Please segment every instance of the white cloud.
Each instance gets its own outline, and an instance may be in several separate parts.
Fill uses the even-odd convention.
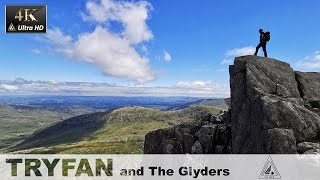
[[[231,64],[233,62],[231,61],[233,60],[229,59],[226,58],[222,60],[220,64],[224,65],[225,64]]]
[[[255,51],[255,47],[251,46],[246,46],[248,47],[238,48],[237,48],[227,51],[226,55],[229,56],[238,56],[253,55]]]
[[[40,49],[36,48],[34,48],[30,51],[35,54],[40,54],[41,53]]]
[[[312,69],[320,69],[320,51],[316,51],[310,56],[305,57],[303,60],[297,62],[296,65],[299,68]]]
[[[210,81],[181,81],[177,83],[176,86],[179,87],[196,88],[210,88],[208,87],[214,88],[221,87],[221,85],[217,83]]]
[[[148,11],[153,8],[147,1],[131,2],[118,1],[110,0],[102,0],[98,1],[94,0],[90,0],[86,5],[87,11],[88,14],[83,14],[84,20],[95,21],[99,23],[103,23],[112,21],[116,21],[121,22],[124,27],[122,34],[131,44],[136,44],[145,41],[147,41],[153,38],[153,34],[148,28],[146,21],[148,18]]]
[[[172,59],[171,55],[166,51],[164,51],[164,60],[167,61],[171,61]]]
[[[117,77],[125,78],[131,80],[141,83],[153,80],[154,78],[154,74],[149,66],[148,59],[139,55],[134,48],[130,46],[126,40],[118,38],[106,30],[98,26],[93,33],[80,35],[78,40],[75,44],[73,51],[73,56],[86,62],[95,64],[102,68],[105,74]]]
[[[229,87],[226,85],[211,81],[181,81],[176,84],[176,87],[181,88],[182,91],[187,94],[199,94],[199,96],[201,96],[200,94],[208,96],[209,95],[213,97],[229,97],[230,95],[229,91]]]
[[[48,29],[47,36],[46,36],[48,41],[53,44],[56,44],[62,46],[67,46],[71,45],[72,41],[72,37],[70,36],[65,35],[59,28],[56,27],[52,29]]]
[[[18,86],[14,85],[4,84],[0,84],[0,90],[3,89],[1,90],[8,91],[17,91],[19,89]]]
[[[233,60],[232,59],[239,56],[252,55],[253,55],[255,51],[255,47],[251,46],[245,46],[247,47],[237,48],[236,48],[229,50],[225,53],[225,57],[220,63],[221,65],[225,65],[225,64],[229,65],[232,64]]]
[[[185,81],[179,82],[172,86],[151,87],[142,85],[136,86],[126,86],[112,85],[104,83],[76,82],[66,82],[49,80],[43,81],[39,81],[25,80],[21,78],[16,79],[18,80],[10,81],[0,81],[0,93],[2,89],[3,90],[9,93],[16,90],[15,94],[28,95],[90,95],[113,96],[183,96],[206,97],[229,97],[229,86],[221,84],[211,81]]]
[[[143,48],[143,42],[149,41],[153,36],[146,23],[151,5],[145,1],[133,2],[128,2],[109,0],[99,0],[101,1],[91,0],[86,4],[87,12],[82,14],[84,20],[97,22],[98,24],[93,32],[79,34],[77,39],[72,39],[72,37],[64,34],[59,28],[55,28],[48,31],[47,39],[53,46],[54,51],[60,53],[78,61],[80,61],[92,64],[100,68],[107,75],[115,77],[123,78],[141,83],[151,81],[155,79],[155,74],[149,64],[148,58],[140,54],[136,51],[135,47],[141,45]],[[112,32],[108,26],[104,26],[100,24],[112,22],[110,21],[116,21],[122,24],[124,28],[122,32],[118,34]]]

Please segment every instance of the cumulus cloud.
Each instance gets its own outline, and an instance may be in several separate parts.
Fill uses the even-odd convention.
[[[0,84],[0,90],[9,91],[17,91],[19,89],[18,86],[14,85],[4,84]]]
[[[105,83],[77,82],[67,82],[50,80],[42,81],[44,80],[38,81],[26,80],[19,78],[13,81],[8,81],[0,80],[0,94],[5,92],[9,93],[15,91],[17,93],[30,95],[87,95],[110,96],[143,96],[182,96],[205,97],[230,97],[228,85],[221,84],[211,81],[184,81],[178,82],[174,85],[170,86],[155,87],[143,86],[142,85],[136,86],[124,86],[112,85]]]
[[[320,69],[320,51],[316,51],[310,56],[305,57],[303,60],[297,62],[296,65],[299,68],[303,68],[312,70],[316,69]]]
[[[150,66],[148,58],[140,54],[135,48],[139,45],[143,47],[143,43],[148,41],[153,38],[153,34],[149,29],[146,23],[149,16],[151,5],[145,1],[133,2],[128,2],[109,0],[102,0],[98,1],[94,0],[87,1],[86,8],[87,12],[82,14],[84,20],[89,21],[96,22],[97,26],[93,32],[79,34],[77,39],[72,39],[72,37],[63,33],[59,28],[55,28],[48,30],[47,39],[53,46],[54,51],[65,55],[76,60],[92,64],[100,68],[107,75],[115,77],[123,78],[141,83],[151,81],[155,79],[155,74]],[[104,26],[101,24],[113,22],[113,21],[119,22],[124,27],[121,33],[113,33],[109,28],[109,26]]]
[[[255,51],[255,47],[251,46],[246,46],[248,47],[237,48],[227,51],[226,55],[229,56],[238,56],[253,55]]]
[[[228,64],[226,65],[228,65],[232,63],[234,58],[239,56],[252,55],[253,55],[255,51],[255,47],[251,46],[245,46],[247,47],[237,48],[236,48],[229,50],[225,53],[225,58],[219,63],[222,65]]]
[[[226,85],[222,84],[212,81],[181,81],[176,84],[176,87],[180,88],[188,94],[205,94],[209,95],[209,94],[213,97],[228,97],[229,95],[229,87]]]
[[[171,55],[166,51],[164,51],[164,60],[167,61],[171,61],[172,59]]]
[[[83,20],[95,21],[99,23],[103,23],[113,21],[117,21],[122,23],[124,27],[122,34],[130,43],[135,44],[139,43],[143,41],[147,41],[153,38],[153,34],[149,29],[145,21],[148,19],[148,12],[152,8],[151,4],[146,1],[130,2],[119,1],[109,0],[102,0],[98,1],[94,0],[90,0],[86,5],[87,10],[87,14],[82,14]]]

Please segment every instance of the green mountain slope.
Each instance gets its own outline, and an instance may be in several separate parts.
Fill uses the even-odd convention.
[[[74,117],[50,126],[43,130],[33,135],[25,141],[10,149],[11,152],[36,153],[79,153],[83,154],[104,153],[123,153],[128,154],[135,153],[143,153],[143,149],[144,137],[148,132],[182,123],[199,121],[211,114],[217,115],[221,110],[207,106],[198,106],[172,111],[163,111],[139,107],[130,107],[122,108],[101,113],[96,113]]]
[[[28,137],[32,134],[37,130],[44,128],[53,123],[55,123],[71,117],[94,112],[101,111],[97,109],[82,107],[76,107],[54,108],[37,108],[25,106],[20,106],[0,105],[0,150],[15,145],[19,143]]]

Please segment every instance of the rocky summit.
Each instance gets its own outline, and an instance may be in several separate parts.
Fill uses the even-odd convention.
[[[302,153],[309,154],[320,153],[320,84],[320,73],[310,72],[295,72],[288,63],[273,59],[255,56],[244,56],[235,58],[234,65],[231,65],[229,70],[230,76],[231,100],[229,110],[219,115],[214,115],[207,117],[196,123],[182,124],[171,128],[154,131],[147,134],[144,148],[144,152],[148,154],[177,153],[218,154],[224,154],[228,153],[239,154],[291,154]]]

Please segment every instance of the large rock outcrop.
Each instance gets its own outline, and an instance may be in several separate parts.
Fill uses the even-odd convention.
[[[235,58],[234,65],[230,66],[231,105],[229,110],[205,123],[195,126],[188,126],[182,125],[164,130],[160,130],[147,134],[145,144],[145,153],[208,153],[263,154],[268,153],[285,154],[306,153],[304,154],[320,153],[320,136],[319,138],[320,130],[320,73],[309,73],[295,72],[288,63],[273,59],[255,56],[244,56]],[[183,131],[180,126],[184,127]]]
[[[160,129],[156,131],[150,132],[146,135],[144,147],[144,154],[182,154],[186,153],[191,154],[223,154],[231,152],[231,130],[226,121],[230,115],[227,111],[217,116],[213,116],[207,120],[207,118],[200,122],[188,123],[182,124],[169,128],[164,129]]]
[[[231,105],[232,139],[232,153],[296,153],[296,143],[312,140],[317,140],[320,127],[320,117],[306,108],[301,94],[309,95],[314,98],[313,101],[317,99],[318,95],[312,96],[314,90],[310,90],[312,84],[299,81],[299,87],[296,78],[296,74],[289,64],[274,59],[251,56],[243,56],[235,59],[234,65],[230,66]],[[307,79],[304,74],[298,73],[298,79]]]

